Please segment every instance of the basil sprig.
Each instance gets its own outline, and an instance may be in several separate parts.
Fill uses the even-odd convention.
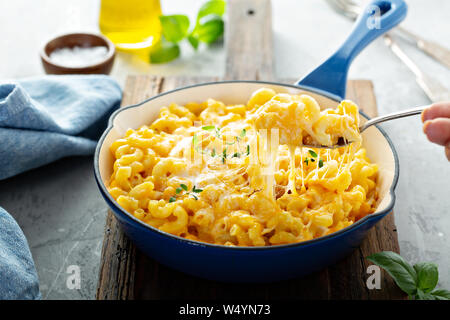
[[[389,251],[383,251],[385,252],[376,253],[369,256],[366,258],[370,261],[386,270],[401,290],[408,294],[409,298],[417,300],[450,300],[450,291],[443,289],[438,289],[434,290],[438,282],[438,268],[436,264],[428,262],[424,262],[418,263],[412,266],[397,253]]]
[[[224,22],[222,16],[224,15],[226,7],[226,0],[208,0],[203,4],[199,10],[194,27],[189,32],[190,23],[189,18],[185,15],[180,14],[170,15],[163,15],[159,17],[162,29],[162,36],[160,41],[156,48],[150,53],[150,61],[153,63],[165,63],[173,60],[180,56],[181,51],[178,43],[186,38],[191,45],[196,51],[198,49],[200,42],[204,43],[208,45],[217,41],[224,34]]]

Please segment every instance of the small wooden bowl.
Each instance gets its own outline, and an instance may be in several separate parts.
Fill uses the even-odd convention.
[[[72,33],[70,34],[66,34],[55,38],[49,41],[42,49],[40,53],[42,63],[46,73],[49,74],[109,74],[112,68],[115,56],[115,48],[113,43],[105,37],[101,35],[86,33]],[[55,62],[50,59],[50,55],[54,50],[68,47],[69,48],[77,47],[86,47],[103,46],[107,48],[108,50],[104,60],[98,63],[84,67],[70,67],[55,63]]]

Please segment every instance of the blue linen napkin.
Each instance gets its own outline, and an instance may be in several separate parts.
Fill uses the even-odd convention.
[[[92,154],[95,150],[96,140],[104,129],[108,118],[121,102],[121,90],[118,84],[108,76],[98,75],[71,75],[69,76],[49,76],[22,80],[16,83],[8,83],[0,84],[0,180],[7,178],[67,156]],[[40,299],[38,277],[26,239],[17,223],[5,210],[0,207],[0,299]]]
[[[67,156],[88,155],[94,152],[97,138],[105,128],[106,122],[112,112],[119,106],[121,99],[121,90],[118,84],[110,77],[101,75],[72,75],[68,76],[50,76],[26,79],[15,83],[0,84],[0,180],[43,165]]]
[[[27,241],[22,231],[16,222],[4,209],[0,207],[0,299],[4,300],[29,299],[40,299],[41,295],[39,289],[38,277],[28,245]]]

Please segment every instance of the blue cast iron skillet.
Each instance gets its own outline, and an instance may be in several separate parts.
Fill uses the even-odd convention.
[[[118,110],[111,116],[108,127],[100,139],[95,153],[94,164],[95,177],[101,193],[114,214],[123,230],[145,254],[170,267],[195,276],[221,281],[238,282],[271,282],[305,275],[324,268],[346,256],[358,246],[372,227],[392,210],[395,199],[394,191],[399,173],[397,154],[388,136],[378,127],[373,127],[373,133],[381,142],[372,147],[374,153],[389,152],[391,173],[381,179],[381,185],[387,185],[380,210],[361,219],[350,226],[332,234],[304,242],[266,247],[231,247],[189,240],[163,232],[142,222],[121,208],[108,192],[106,186],[112,165],[109,149],[110,143],[126,130],[126,126],[136,128],[146,123],[147,112],[157,114],[158,109],[169,102],[190,101],[203,101],[209,98],[225,99],[235,95],[241,104],[255,89],[262,87],[273,88],[279,92],[305,92],[322,101],[336,105],[344,99],[348,68],[351,62],[358,53],[373,40],[401,22],[406,17],[407,7],[403,0],[376,0],[371,3],[358,19],[352,32],[338,51],[307,76],[294,85],[259,81],[227,81],[201,84],[176,89],[151,98],[141,103]]]

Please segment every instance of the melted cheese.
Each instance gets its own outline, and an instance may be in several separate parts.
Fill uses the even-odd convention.
[[[153,227],[190,239],[226,245],[257,246],[290,243],[316,238],[342,229],[375,210],[377,201],[376,180],[377,166],[370,162],[360,144],[361,139],[358,131],[358,109],[351,101],[344,101],[335,109],[321,110],[314,98],[304,95],[278,94],[272,90],[263,88],[253,94],[246,105],[229,105],[210,99],[202,103],[190,103],[184,106],[172,105],[162,108],[159,117],[151,124],[136,130],[128,130],[126,136],[110,145],[115,161],[109,191],[123,208]],[[330,150],[303,148],[305,142],[323,144],[333,144],[339,137],[356,142],[348,147]]]

